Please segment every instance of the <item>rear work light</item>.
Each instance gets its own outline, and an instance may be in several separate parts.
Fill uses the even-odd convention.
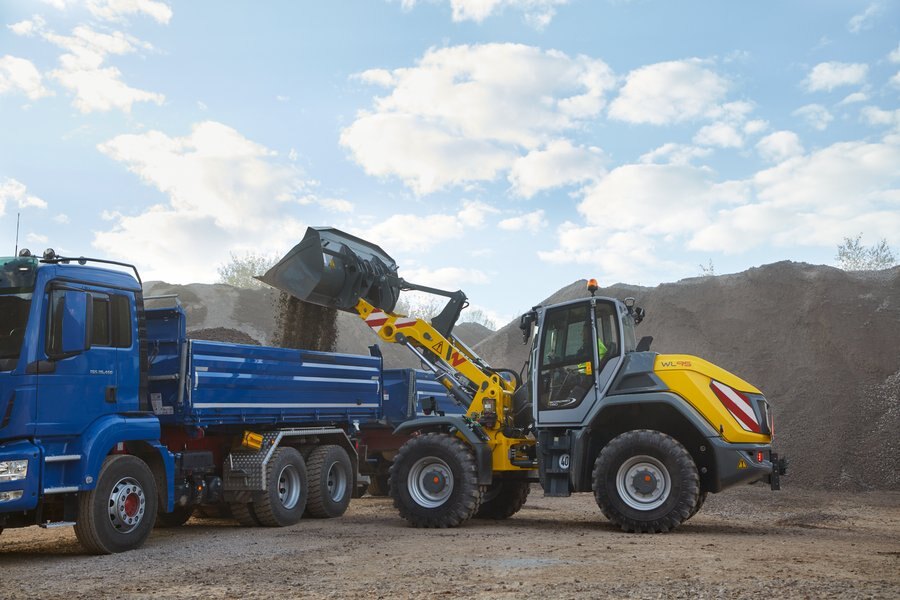
[[[761,433],[761,429],[760,424],[749,398],[742,393],[718,381],[712,380],[710,384],[711,389],[733,417],[744,430],[754,433]]]

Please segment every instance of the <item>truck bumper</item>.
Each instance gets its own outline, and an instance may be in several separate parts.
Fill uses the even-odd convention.
[[[767,444],[734,444],[726,442],[720,438],[711,438],[710,441],[714,450],[716,469],[710,491],[717,492],[739,484],[749,484],[763,481],[768,482],[772,490],[780,490],[780,477],[787,473],[787,459],[779,458],[777,454],[771,451],[771,446]]]
[[[0,480],[0,526],[2,526],[3,514],[7,513],[28,511],[33,509],[37,506],[39,498],[39,485],[41,478],[40,467],[41,469],[40,449],[30,442],[23,440],[0,445],[0,462],[17,461],[25,460],[28,464],[24,478],[12,481]]]

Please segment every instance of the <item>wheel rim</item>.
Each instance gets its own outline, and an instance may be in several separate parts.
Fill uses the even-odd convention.
[[[289,510],[295,508],[298,503],[301,491],[301,485],[299,472],[294,465],[286,465],[280,472],[278,480],[278,495],[279,501],[284,508]]]
[[[349,474],[346,470],[343,465],[338,462],[333,462],[327,473],[327,478],[326,482],[328,495],[332,501],[338,502],[344,498],[349,484]]]
[[[422,507],[429,508],[437,508],[444,504],[453,492],[454,480],[450,467],[441,459],[434,457],[425,457],[416,462],[410,470],[407,484],[408,490],[413,500]]]
[[[139,483],[134,478],[126,477],[121,479],[111,488],[108,505],[108,516],[113,527],[119,532],[124,534],[129,533],[138,527],[143,519],[146,507],[146,500],[144,491]]]
[[[665,503],[671,492],[671,480],[668,470],[662,462],[654,457],[643,455],[639,455],[630,458],[621,465],[616,476],[616,485],[619,496],[628,506],[636,510],[647,511],[655,509]]]

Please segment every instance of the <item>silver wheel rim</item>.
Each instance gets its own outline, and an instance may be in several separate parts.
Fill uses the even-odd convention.
[[[412,498],[416,503],[425,508],[437,508],[444,504],[452,493],[454,486],[453,474],[449,466],[441,459],[434,457],[426,457],[417,461],[410,470],[407,483],[408,490]]]
[[[110,522],[116,531],[126,534],[137,528],[143,519],[146,507],[146,500],[144,492],[141,486],[133,477],[123,477],[111,488],[108,505],[108,514]]]
[[[278,480],[278,497],[281,504],[284,508],[289,510],[295,508],[299,500],[301,489],[300,477],[297,468],[293,465],[289,464],[282,468]]]
[[[341,463],[335,461],[330,467],[327,473],[327,478],[326,482],[328,495],[331,500],[335,502],[341,501],[345,496],[348,487],[349,479],[349,474]]]
[[[668,498],[671,492],[671,479],[668,471],[662,462],[656,458],[645,455],[640,455],[629,458],[621,465],[616,476],[616,485],[619,496],[629,507],[641,511],[649,511],[660,507]]]

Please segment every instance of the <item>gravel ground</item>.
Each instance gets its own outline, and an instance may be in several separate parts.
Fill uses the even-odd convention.
[[[765,596],[799,598],[900,598],[900,492],[841,493],[787,489],[775,494],[757,485],[711,496],[701,512],[675,533],[656,535],[623,534],[603,519],[589,494],[563,499],[544,499],[536,487],[521,513],[504,522],[471,521],[458,530],[418,530],[398,518],[388,498],[354,499],[347,514],[337,520],[307,520],[286,529],[246,529],[226,520],[193,519],[180,530],[156,530],[143,549],[119,555],[96,557],[82,555],[71,528],[46,531],[34,528],[5,531],[0,538],[0,596],[7,598],[351,598],[520,598],[524,595],[551,598],[757,598]]]

